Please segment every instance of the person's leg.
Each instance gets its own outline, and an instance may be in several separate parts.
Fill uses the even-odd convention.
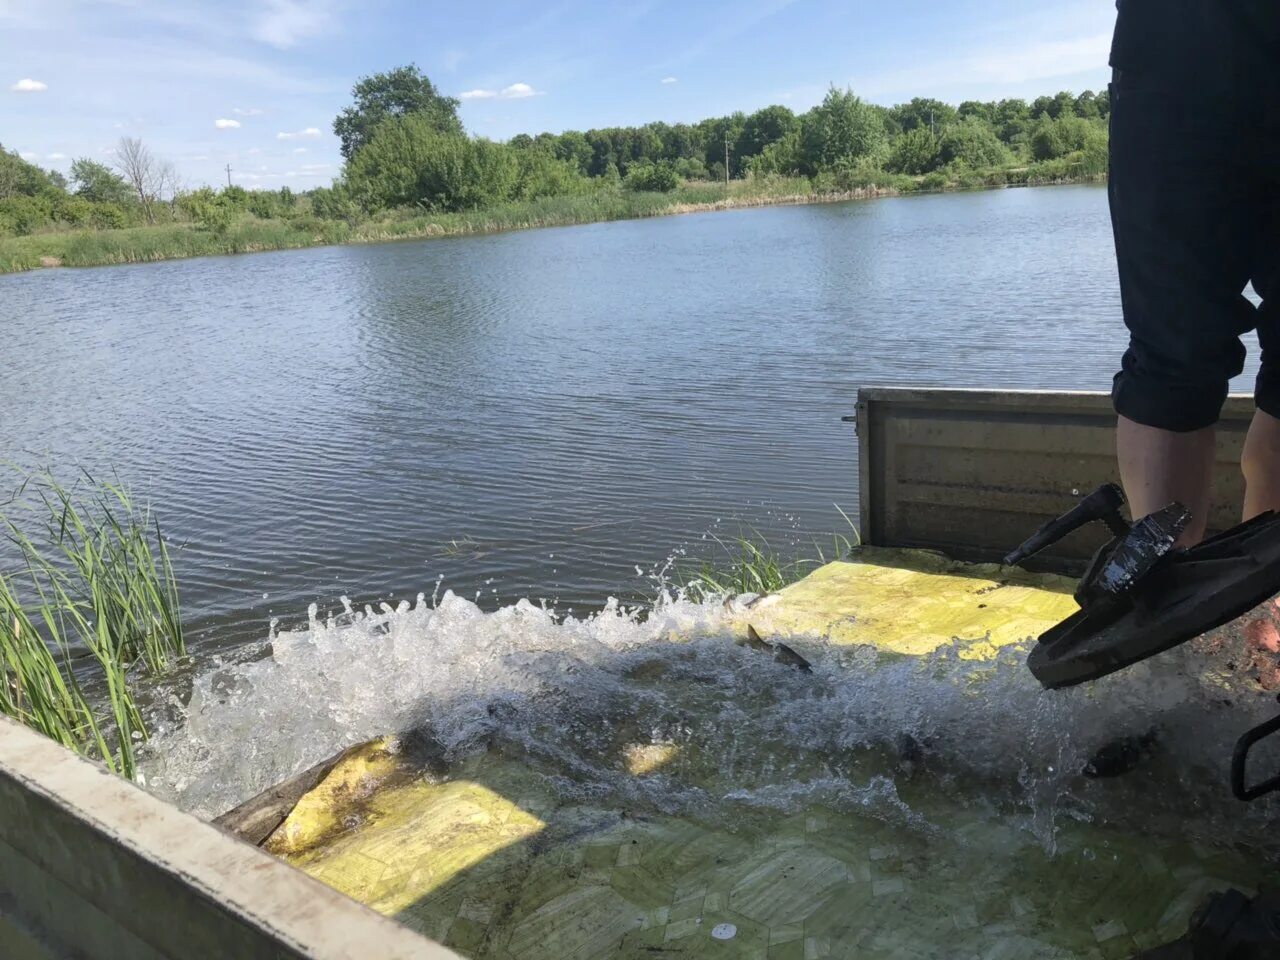
[[[1195,92],[1160,72],[1124,72],[1112,84],[1110,200],[1123,312],[1131,339],[1113,386],[1113,402],[1118,415],[1117,448],[1121,477],[1135,520],[1178,500],[1192,512],[1192,522],[1180,541],[1185,546],[1202,540],[1209,512],[1215,426],[1231,379],[1242,370],[1245,352],[1240,336],[1255,325],[1255,307],[1242,294],[1253,272],[1253,216],[1257,199],[1236,147],[1238,136],[1222,93]]]
[[[1143,425],[1121,415],[1117,429],[1117,451],[1122,482],[1128,498],[1132,515],[1136,519],[1154,512],[1176,501],[1190,509],[1192,519],[1179,541],[1180,546],[1193,545],[1203,539],[1209,510],[1216,437],[1213,426],[1187,432],[1179,432]]]
[[[1262,302],[1257,312],[1257,329],[1261,355],[1255,390],[1256,410],[1244,444],[1241,465],[1246,485],[1242,519],[1248,520],[1268,511],[1280,511],[1280,172],[1280,111],[1271,110],[1270,124],[1261,119],[1258,146],[1257,176],[1262,187],[1257,191],[1252,283]],[[1260,685],[1269,691],[1280,687],[1280,606],[1274,598],[1261,606],[1243,628],[1249,643],[1252,669],[1256,671]],[[1272,70],[1269,83],[1258,83],[1260,102],[1274,103],[1280,95],[1280,75]]]
[[[1262,302],[1257,312],[1256,326],[1261,353],[1259,370],[1255,386],[1256,411],[1246,438],[1241,464],[1246,483],[1243,519],[1247,520],[1267,511],[1280,511],[1280,172],[1280,111],[1275,111],[1270,137],[1259,137],[1262,145],[1259,177],[1263,186],[1257,194],[1252,283]],[[1271,96],[1280,96],[1280,76],[1273,81]]]
[[[1268,511],[1280,511],[1280,420],[1259,408],[1255,413],[1245,440],[1241,464],[1246,483],[1243,510],[1243,519],[1248,520]]]

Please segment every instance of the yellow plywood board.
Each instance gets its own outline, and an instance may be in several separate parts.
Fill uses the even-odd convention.
[[[829,563],[789,587],[754,604],[746,618],[763,634],[821,638],[840,645],[867,644],[888,652],[921,656],[958,639],[966,643],[962,656],[989,657],[994,648],[1034,637],[1079,609],[1072,596],[1076,581],[1050,574],[1031,574],[1016,568],[959,563],[927,551],[863,548],[855,553],[856,560]]]
[[[469,956],[502,960],[580,960],[704,958],[901,960],[1119,960],[1179,934],[1204,893],[1230,885],[1255,886],[1264,867],[1242,855],[1169,837],[1153,838],[1063,817],[1051,856],[1015,817],[983,815],[913,781],[902,795],[933,830],[816,804],[788,812],[744,808],[727,817],[674,815],[623,800],[570,800],[552,788],[550,776],[568,774],[500,747],[432,775],[410,771],[384,740],[340,765],[289,818],[268,846],[317,878]],[[1064,579],[957,565],[930,554],[864,550],[854,562],[834,563],[750,609],[749,618],[771,639],[867,643],[897,654],[924,654],[960,636],[974,658],[1036,633],[1075,609]],[[659,776],[683,788],[707,788],[723,771],[715,743],[679,751],[668,743],[634,744],[620,731],[616,769],[638,787]],[[893,758],[868,756],[860,768],[868,779],[893,773]]]

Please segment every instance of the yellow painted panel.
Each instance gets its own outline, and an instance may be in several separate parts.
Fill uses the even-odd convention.
[[[926,551],[862,548],[854,560],[829,563],[795,584],[758,602],[743,617],[764,635],[821,638],[838,645],[869,644],[887,651],[921,656],[956,640],[969,641],[962,656],[987,657],[996,647],[1033,638],[1076,611],[1073,580],[1052,574],[1033,574],[992,564],[963,564]]]

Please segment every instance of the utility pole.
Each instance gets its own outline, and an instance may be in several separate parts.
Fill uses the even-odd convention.
[[[225,167],[227,175],[227,185],[228,187],[232,186],[231,175],[231,168],[229,162]]]
[[[730,173],[730,168],[729,137],[726,135],[724,143],[725,149],[725,159],[724,163],[725,173],[725,186],[727,191],[729,187]]]

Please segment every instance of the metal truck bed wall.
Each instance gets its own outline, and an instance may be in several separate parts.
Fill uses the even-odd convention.
[[[859,447],[861,531],[864,542],[873,546],[934,548],[962,560],[997,561],[1050,518],[1060,515],[1098,485],[1119,479],[1114,446],[1115,414],[1105,393],[868,387],[859,391],[857,425]],[[1238,523],[1243,491],[1239,460],[1244,435],[1254,409],[1251,397],[1230,397],[1220,426],[1210,530],[1221,530]],[[1107,535],[1101,524],[1075,533],[1027,564],[1034,569],[1076,574]]]
[[[184,813],[11,720],[0,718],[0,959],[9,960],[302,960],[458,960],[456,955],[381,916],[267,854]]]

